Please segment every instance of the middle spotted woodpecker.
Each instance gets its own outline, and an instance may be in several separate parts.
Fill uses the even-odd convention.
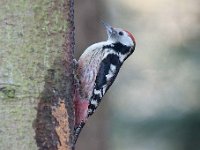
[[[104,23],[107,33],[108,37],[107,41],[96,43],[88,47],[81,56],[77,62],[76,75],[78,79],[78,86],[75,91],[74,101],[75,109],[75,116],[74,145],[76,142],[78,137],[81,130],[85,124],[87,118],[93,114],[101,101],[102,98],[113,83],[124,61],[134,52],[136,44],[135,39],[131,33],[125,30],[118,28],[114,28],[108,24]]]

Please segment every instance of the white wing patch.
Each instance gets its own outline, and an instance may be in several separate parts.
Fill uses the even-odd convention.
[[[102,96],[101,93],[101,91],[99,90],[94,89],[94,94],[97,95]]]
[[[104,95],[106,91],[107,85],[104,85],[103,88],[102,93],[103,91],[103,95]]]
[[[113,77],[116,70],[116,66],[112,64],[110,65],[110,69],[107,75],[106,76],[106,80],[108,81]]]
[[[119,53],[118,55],[121,63],[122,62],[124,61],[124,60],[127,56],[127,54],[123,54]]]
[[[98,104],[97,105],[97,101],[93,100],[91,102],[92,106],[93,104],[96,108]]]

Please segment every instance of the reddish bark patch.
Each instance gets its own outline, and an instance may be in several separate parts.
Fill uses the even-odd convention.
[[[65,107],[65,102],[64,100],[60,100],[60,102],[57,107],[54,107],[52,113],[52,114],[55,118],[55,119],[57,122],[57,126],[55,127],[55,131],[58,136],[59,142],[57,145],[58,150],[63,150],[70,149],[70,148],[66,143],[66,142],[69,143],[69,139],[70,141],[68,134],[70,134],[69,124],[68,119],[68,114]]]

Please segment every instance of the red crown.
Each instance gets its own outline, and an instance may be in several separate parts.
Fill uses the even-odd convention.
[[[129,36],[136,45],[136,42],[134,37],[129,31],[123,30],[128,33]]]

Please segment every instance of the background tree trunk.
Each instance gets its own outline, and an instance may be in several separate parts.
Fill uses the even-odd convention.
[[[36,140],[40,149],[48,148],[51,149],[70,149],[72,137],[70,134],[73,127],[72,89],[73,79],[72,69],[73,47],[73,32],[68,32],[73,29],[73,19],[70,21],[67,15],[69,11],[73,12],[73,9],[69,9],[69,4],[70,0],[58,1],[54,0],[50,1],[46,0],[24,1],[6,1],[2,0],[0,3],[0,120],[0,145],[1,149],[5,149],[14,150],[18,149],[22,150],[33,149],[37,149],[34,138],[35,134],[32,125],[33,124],[36,129]],[[36,110],[38,110],[37,118],[34,124],[33,121],[36,116]],[[40,101],[38,109],[35,109],[37,105],[39,99]],[[66,109],[66,104],[70,109]],[[44,141],[43,137],[48,137]],[[45,131],[51,131],[49,133]]]

